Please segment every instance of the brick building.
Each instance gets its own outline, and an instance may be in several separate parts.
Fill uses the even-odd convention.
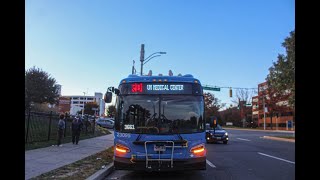
[[[262,83],[258,84],[258,96],[253,97],[253,101],[252,99],[253,105],[253,116],[257,114],[257,109],[255,108],[258,108],[258,125],[260,129],[264,129],[264,121],[265,123],[266,129],[271,129],[271,125],[270,110],[269,105],[271,108],[271,105],[267,103],[270,101],[270,97],[268,97],[267,86],[267,82]],[[272,117],[272,129],[277,130],[294,130],[294,128],[293,111],[287,105],[287,100],[283,100],[276,102],[272,102],[272,103],[277,105],[280,107],[287,107],[285,108],[280,108],[274,111],[274,113]],[[255,102],[257,98],[258,100],[257,105],[256,103],[254,108],[254,100]]]
[[[259,122],[258,124],[259,114],[259,101],[258,103],[259,96],[256,96],[252,97],[252,121],[254,125],[254,126],[258,126]]]

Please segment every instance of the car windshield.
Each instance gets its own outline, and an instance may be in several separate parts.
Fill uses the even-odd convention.
[[[214,126],[211,126],[208,122],[206,125],[206,129],[209,130],[214,130],[212,129],[219,130],[223,130],[223,129],[218,123],[217,125],[214,129]]]
[[[145,134],[163,134],[186,133],[204,132],[204,123],[203,119],[204,109],[203,96],[197,96],[165,95],[133,95],[131,96],[120,96],[118,100],[118,117],[116,120],[116,130],[123,132]]]

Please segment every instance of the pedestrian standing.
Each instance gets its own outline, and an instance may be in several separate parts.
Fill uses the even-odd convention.
[[[58,129],[58,140],[57,145],[61,147],[62,146],[61,144],[64,133],[65,127],[65,125],[64,116],[65,118],[64,114],[62,114],[59,116]]]
[[[80,134],[80,133],[82,129],[83,124],[81,120],[79,119],[81,118],[75,118],[72,123],[72,143],[78,145]]]

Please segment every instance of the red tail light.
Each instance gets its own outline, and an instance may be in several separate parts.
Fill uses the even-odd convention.
[[[130,149],[127,147],[123,145],[117,144],[115,148],[116,151],[122,153],[126,153],[130,152]]]
[[[196,146],[192,148],[191,148],[190,152],[194,153],[195,154],[201,154],[205,152],[205,146],[203,145],[199,145],[197,146]]]

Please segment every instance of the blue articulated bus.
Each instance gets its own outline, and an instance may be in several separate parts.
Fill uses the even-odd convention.
[[[106,103],[110,103],[112,99],[112,93],[116,93],[116,109],[114,133],[114,166],[116,170],[130,170],[163,171],[188,170],[206,170],[205,126],[203,90],[199,80],[189,74],[182,76],[146,76],[130,75],[121,81],[118,89],[113,87],[109,87],[104,97]]]

